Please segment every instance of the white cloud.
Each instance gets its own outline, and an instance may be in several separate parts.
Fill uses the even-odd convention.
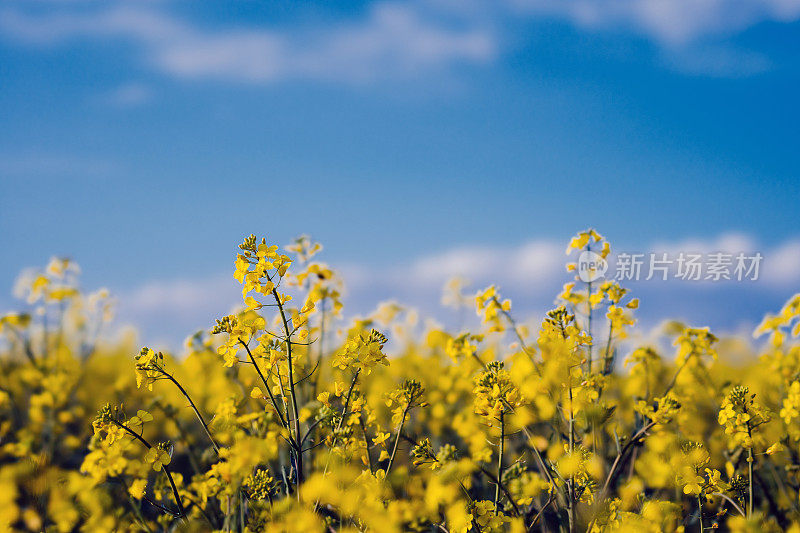
[[[764,271],[764,279],[769,283],[779,286],[793,287],[796,290],[800,290],[800,240],[793,240],[784,243],[775,248],[771,253],[768,260],[765,260]]]
[[[237,295],[236,285],[231,276],[216,276],[208,278],[192,280],[188,279],[179,279],[168,281],[154,281],[146,283],[127,293],[123,293],[120,297],[122,305],[132,313],[145,313],[156,312],[184,314],[206,307],[210,308],[215,307],[217,312],[222,312],[228,309]],[[224,309],[219,309],[219,304],[223,304]]]
[[[351,294],[380,287],[391,288],[404,292],[428,292],[432,290],[438,299],[438,292],[448,280],[456,276],[466,278],[476,285],[494,283],[525,286],[527,291],[537,291],[550,286],[564,271],[564,247],[545,240],[536,240],[514,247],[486,246],[463,246],[416,258],[407,263],[387,268],[375,268],[371,269],[356,265],[346,265],[341,270]]]
[[[484,63],[491,60],[495,53],[494,38],[486,27],[457,27],[433,20],[428,20],[411,4],[387,3],[373,4],[361,19],[319,27],[305,27],[284,29],[257,27],[207,30],[182,21],[152,7],[117,4],[98,11],[58,11],[43,15],[8,8],[0,12],[0,29],[5,37],[33,45],[54,45],[77,39],[114,39],[132,42],[142,49],[148,62],[162,72],[182,78],[217,78],[234,81],[263,83],[296,79],[307,79],[354,83],[415,76],[434,71],[445,71],[457,63]]]
[[[506,0],[511,10],[529,17],[546,17],[565,21],[574,26],[587,31],[629,33],[637,34],[657,44],[657,57],[667,68],[688,75],[735,78],[756,75],[772,68],[771,59],[760,52],[739,47],[730,42],[730,38],[763,22],[789,23],[800,19],[800,0]]]
[[[514,246],[465,246],[411,259],[391,266],[333,265],[345,280],[346,315],[363,314],[374,309],[379,302],[390,299],[421,309],[421,316],[447,322],[452,313],[440,307],[441,290],[446,281],[455,276],[465,276],[471,283],[468,290],[475,290],[496,283],[505,296],[511,297],[522,319],[538,315],[551,306],[556,295],[570,278],[563,267],[566,260],[563,243],[540,239]],[[699,283],[671,280],[640,281],[629,285],[635,295],[643,298],[641,313],[644,322],[653,325],[667,318],[679,317],[702,324],[711,319],[729,328],[752,328],[760,315],[776,309],[800,287],[800,238],[768,247],[743,234],[731,233],[712,239],[689,239],[672,242],[656,242],[640,251],[618,246],[614,251],[632,253],[665,252],[672,255],[682,252],[704,253],[723,252],[759,252],[764,256],[759,282],[741,282]],[[231,311],[241,300],[240,288],[229,272],[208,278],[150,282],[118,295],[121,322],[143,326],[144,334],[164,338],[171,335],[176,343],[186,335],[201,327],[208,327],[221,315]]]
[[[545,241],[534,241],[521,246],[514,251],[510,260],[510,278],[517,283],[526,283],[531,286],[544,287],[551,286],[552,281],[560,279],[564,272],[565,257],[564,252],[564,246],[556,243]]]
[[[464,247],[450,250],[437,254],[420,258],[414,261],[409,269],[409,276],[414,283],[435,284],[441,284],[450,276],[462,276],[474,279],[487,277],[497,265],[499,253],[506,253],[490,247]]]
[[[579,27],[596,30],[624,29],[638,32],[660,43],[674,47],[710,37],[730,35],[765,21],[790,22],[800,18],[800,0],[555,0],[509,0],[509,5],[521,12],[562,18]]]
[[[687,74],[726,77],[749,76],[771,68],[770,59],[759,52],[733,46],[728,38],[763,22],[787,23],[800,19],[800,0],[418,0],[406,2],[387,0],[369,3],[361,14],[333,22],[312,24],[301,22],[272,27],[254,25],[217,28],[203,27],[168,13],[170,3],[109,1],[100,3],[71,2],[47,3],[49,9],[26,9],[30,4],[14,2],[0,12],[0,38],[41,46],[52,46],[73,40],[114,40],[132,42],[148,64],[163,73],[186,79],[209,79],[262,84],[288,80],[310,80],[354,84],[446,73],[458,64],[486,64],[492,61],[510,41],[498,28],[513,27],[520,20],[559,19],[585,31],[638,34],[658,45],[657,55],[667,67]]]
[[[241,302],[241,289],[230,273],[208,277],[150,281],[127,290],[114,291],[117,304],[117,323],[134,327],[142,332],[143,341],[151,343],[157,342],[166,347],[175,347],[187,336],[200,329],[207,329],[214,324],[215,319],[232,311]]]
[[[6,39],[13,38],[30,44],[41,45],[51,45],[71,39],[104,37],[130,39],[146,43],[167,42],[171,40],[185,38],[190,31],[187,26],[157,11],[130,7],[120,4],[111,4],[112,7],[98,11],[90,10],[72,10],[67,9],[55,10],[47,14],[39,12],[35,14],[27,13],[19,9],[7,8],[0,12],[0,25]]]
[[[650,252],[665,252],[671,255],[676,255],[681,252],[690,253],[702,253],[723,252],[727,253],[746,252],[756,251],[758,247],[754,239],[745,234],[739,233],[725,233],[713,239],[703,239],[693,238],[670,242],[658,241],[652,244],[647,251]]]

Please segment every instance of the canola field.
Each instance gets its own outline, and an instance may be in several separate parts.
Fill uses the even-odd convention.
[[[470,295],[451,285],[450,302],[478,313],[481,326],[471,331],[422,330],[407,309],[387,303],[370,316],[345,321],[342,283],[337,273],[314,257],[321,247],[304,237],[284,249],[252,235],[232,251],[233,275],[243,288],[240,310],[189,336],[182,352],[164,353],[102,335],[113,312],[113,298],[105,291],[81,293],[76,264],[56,258],[44,269],[19,281],[21,311],[0,316],[0,531],[97,532],[124,531],[446,532],[751,531],[800,531],[800,294],[787,296],[787,305],[766,317],[751,338],[720,338],[701,325],[665,322],[659,341],[644,346],[631,343],[639,300],[615,281],[582,282],[568,263],[564,289],[535,327],[525,327],[511,304],[494,285]],[[599,233],[587,229],[569,242],[570,259],[585,249],[606,257],[612,248]]]

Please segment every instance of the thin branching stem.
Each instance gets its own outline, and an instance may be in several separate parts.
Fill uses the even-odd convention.
[[[748,503],[747,516],[748,518],[752,517],[753,511],[753,494],[754,496],[753,482],[754,474],[753,476],[754,460],[752,450],[752,445],[748,449],[748,456],[747,460],[748,464],[748,472],[749,476],[748,485]],[[748,432],[750,432],[749,423],[748,425]]]
[[[505,444],[505,418],[504,411],[501,410],[499,419],[500,429],[500,436],[497,469],[497,477],[495,490],[494,505],[495,509],[494,510],[496,516],[499,512],[498,508],[500,496],[500,488],[503,470],[503,463]]]
[[[624,460],[631,448],[639,442],[639,441],[646,433],[650,429],[656,424],[653,420],[646,424],[646,425],[636,432],[620,451],[612,464],[611,468],[601,491],[601,495],[598,501],[603,501],[608,492],[611,484],[616,478]]]
[[[355,372],[348,389],[342,409],[339,421],[333,435],[332,444],[328,451],[325,467],[323,471],[323,475],[327,473],[328,470],[333,449],[336,445],[338,438],[338,434],[341,430],[344,424],[344,421],[347,415],[352,392],[357,382],[361,369],[359,368]]]
[[[392,468],[397,451],[402,432],[411,404],[409,403],[404,409],[402,415],[397,434],[395,440],[392,453],[389,460],[386,471],[386,475],[388,476]]]
[[[369,439],[366,432],[366,426],[363,419],[363,414],[359,414],[359,423],[362,433],[364,441],[365,447],[365,453],[367,457],[368,465],[371,474],[374,474],[374,469],[371,456],[370,451]]]
[[[253,365],[267,392],[282,425],[283,426],[288,429],[288,424],[284,417],[282,412],[278,405],[276,400],[267,381],[256,362],[254,357],[249,348],[248,344],[244,342],[240,337],[238,340],[244,347]]]
[[[162,468],[169,481],[177,505],[179,510],[177,515],[182,518],[186,516],[182,500],[174,481],[168,465],[164,464],[163,463]],[[149,442],[126,425],[116,421],[112,422],[137,440],[149,450],[153,447]]]
[[[698,507],[699,521],[700,533],[704,533],[703,511],[703,507],[702,500],[704,496],[702,493],[698,495]]]
[[[211,433],[209,428],[206,422],[188,393],[172,375],[161,369],[162,374],[168,378],[179,390],[189,403],[197,418],[200,422],[205,432],[216,452],[219,453],[219,447]]]
[[[276,301],[283,325],[286,336],[285,343],[287,351],[288,367],[288,380],[293,412],[293,420],[295,440],[297,443],[301,439],[300,430],[299,412],[293,375],[293,365],[292,344],[290,331],[283,304],[276,288],[273,288],[272,293]],[[303,470],[303,456],[302,449],[298,448],[296,460],[297,462],[297,483],[298,487],[302,484],[304,475]],[[298,500],[299,498],[299,489],[298,491]]]
[[[720,497],[725,500],[732,505],[741,516],[745,517],[746,515],[743,509],[731,498],[723,493],[718,492],[714,492],[712,495]]]

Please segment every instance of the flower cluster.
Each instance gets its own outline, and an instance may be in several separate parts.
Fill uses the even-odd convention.
[[[756,395],[749,392],[749,388],[745,386],[736,386],[730,390],[722,402],[717,421],[725,428],[725,434],[731,436],[733,445],[740,445],[750,450],[754,445],[754,431],[763,424],[769,421],[769,417],[761,406],[755,402]]]
[[[388,366],[388,360],[382,350],[388,339],[381,333],[374,329],[368,332],[363,331],[348,339],[343,347],[336,355],[333,361],[333,365],[342,370],[349,368],[354,368],[362,370],[368,375],[376,365],[381,365]]]
[[[475,412],[491,421],[499,419],[502,414],[513,411],[515,407],[519,407],[522,403],[519,391],[512,381],[509,372],[505,370],[503,362],[491,362],[485,370],[476,377],[476,386],[474,390],[475,404]]]

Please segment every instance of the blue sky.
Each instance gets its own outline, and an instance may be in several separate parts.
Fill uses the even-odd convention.
[[[144,336],[169,337],[152,309],[170,309],[169,298],[224,301],[236,242],[253,231],[285,244],[298,233],[309,233],[326,245],[324,260],[373,280],[352,296],[359,312],[388,295],[427,306],[422,288],[372,275],[465,250],[507,257],[531,243],[562,248],[572,233],[594,225],[620,249],[649,250],[693,241],[712,248],[727,239],[781,258],[781,273],[766,286],[689,289],[681,304],[674,291],[649,288],[661,312],[710,321],[711,307],[724,308],[717,325],[732,329],[777,306],[800,286],[797,207],[800,196],[799,103],[800,0],[658,1],[423,0],[407,2],[196,2],[160,0],[129,2],[9,0],[0,7],[0,268],[0,309],[14,306],[8,292],[20,268],[44,264],[52,254],[72,256],[82,265],[86,287],[108,286],[122,296],[148,303],[121,315],[142,325]],[[547,305],[564,280],[553,277],[539,293],[505,271],[480,272],[474,282],[495,278],[529,303],[531,313]],[[180,330],[203,325],[213,314],[193,304],[173,327]],[[451,270],[471,270],[451,261]]]

